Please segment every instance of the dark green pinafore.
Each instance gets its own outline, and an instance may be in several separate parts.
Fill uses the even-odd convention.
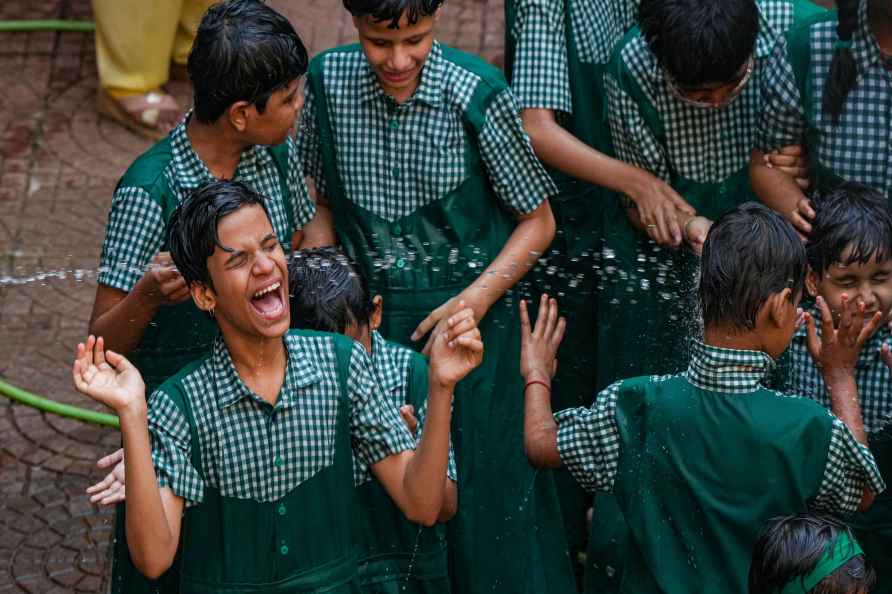
[[[487,349],[482,364],[455,388],[452,436],[458,470],[459,510],[448,526],[450,573],[454,590],[463,594],[501,592],[521,593],[573,592],[572,576],[563,536],[563,529],[552,473],[535,471],[526,460],[523,447],[523,384],[519,371],[520,332],[516,301],[508,294],[493,305],[479,326]],[[433,310],[469,286],[501,250],[516,225],[512,216],[499,202],[489,183],[476,141],[489,103],[506,87],[499,72],[470,56],[443,46],[444,58],[478,74],[482,79],[461,120],[467,132],[467,177],[454,191],[391,223],[355,203],[347,196],[337,167],[336,150],[327,103],[322,59],[312,62],[308,82],[318,100],[317,123],[323,152],[327,192],[339,241],[348,255],[356,261],[369,281],[371,292],[383,295],[388,310],[380,330],[386,338],[417,349],[410,336],[419,323]],[[357,45],[331,51],[360,51]]]
[[[625,594],[639,593],[690,594],[698,591],[713,594],[739,594],[747,591],[747,578],[753,547],[763,523],[773,517],[804,512],[820,488],[828,453],[833,418],[809,399],[783,397],[762,388],[742,395],[699,390],[680,375],[658,383],[643,377],[623,383],[618,397],[616,415],[623,450],[614,489],[631,534],[619,591]]]
[[[430,528],[408,521],[380,483],[374,477],[358,487],[360,552],[359,575],[364,594],[451,594],[448,571],[445,526],[439,525]],[[406,403],[414,406],[416,411],[421,410],[428,398],[428,377],[426,360],[421,356],[414,353]]]
[[[355,531],[357,516],[349,419],[351,406],[347,384],[352,344],[342,340],[334,340],[338,364],[338,378],[340,389],[334,462],[278,500],[266,502],[223,496],[218,489],[205,486],[203,502],[186,509],[182,522],[180,590],[183,594],[360,594],[357,566],[356,535]],[[192,464],[204,479],[199,437],[189,398],[179,381],[195,366],[191,366],[165,386],[165,391],[186,416],[190,427]],[[301,331],[300,334],[311,336],[322,334]]]
[[[210,351],[217,333],[217,324],[189,300],[176,305],[165,305],[160,307],[147,327],[136,349],[128,356],[140,372],[146,385],[146,397],[186,365]],[[133,565],[126,542],[125,524],[126,503],[116,505],[115,536],[111,590],[112,594],[176,593],[178,586],[178,559],[166,574],[157,580],[150,581],[143,577]],[[181,200],[170,187],[167,177],[161,173],[171,158],[170,136],[156,144],[130,167],[119,182],[117,187],[141,187],[160,205],[165,226]],[[287,213],[292,213],[291,195],[287,185],[287,145],[267,148],[275,163],[278,171]],[[284,246],[290,246],[292,229],[288,229],[287,237],[279,238]],[[169,251],[166,236],[161,251]]]
[[[821,135],[811,106],[821,104],[814,95],[822,89],[815,89],[811,68],[811,52],[810,27],[803,26],[792,32],[788,45],[788,56],[795,74],[807,121],[806,134],[806,144],[812,157],[810,161],[810,170],[815,189],[828,190],[844,180],[814,156],[821,141]],[[878,579],[874,594],[892,594],[892,489],[887,489],[878,496],[868,512],[855,514],[845,519],[855,530],[858,539],[877,574]],[[892,427],[888,427],[877,435],[869,435],[869,445],[884,478],[892,476]],[[814,18],[813,22],[824,20],[836,20],[838,14],[835,10]],[[892,203],[892,194],[886,198]]]
[[[568,320],[566,334],[558,356],[560,364],[553,382],[552,405],[555,412],[569,408],[590,406],[601,384],[597,375],[598,340],[596,331],[600,256],[606,204],[618,201],[618,196],[610,190],[571,177],[550,167],[549,171],[560,192],[550,200],[557,231],[552,244],[528,276],[531,301],[536,304],[542,292],[557,297],[563,314]],[[561,124],[578,139],[603,154],[613,157],[613,146],[608,122],[604,75],[608,65],[582,61],[572,26],[572,11],[578,10],[577,0],[563,0],[572,111]],[[567,535],[568,547],[572,555],[583,550],[587,539],[585,516],[592,500],[566,470],[561,468],[555,475]],[[515,19],[514,1],[506,0],[506,70],[510,80],[515,52],[515,40],[511,33]]]

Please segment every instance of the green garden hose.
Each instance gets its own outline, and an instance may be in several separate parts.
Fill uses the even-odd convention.
[[[22,32],[45,31],[76,32],[91,32],[95,31],[95,23],[88,21],[48,20],[13,20],[11,21],[0,21],[0,32]]]
[[[119,421],[117,416],[111,415],[57,402],[47,398],[36,395],[0,380],[0,394],[23,404],[39,410],[89,423],[119,428]]]

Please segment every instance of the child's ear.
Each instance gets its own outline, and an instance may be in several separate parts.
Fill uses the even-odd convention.
[[[371,331],[377,330],[381,325],[383,314],[383,298],[379,293],[372,298],[373,310],[370,319],[369,325]]]
[[[797,317],[797,309],[793,300],[792,289],[788,287],[777,293],[771,295],[765,305],[769,307],[768,313],[772,323],[778,327],[786,327],[790,320],[789,317]]]
[[[808,292],[811,297],[817,297],[819,293],[818,288],[820,280],[818,276],[810,266],[808,270],[805,281],[805,285]]]
[[[193,300],[198,308],[213,315],[216,305],[216,295],[213,289],[203,283],[195,282],[191,284],[190,289]]]
[[[248,101],[237,101],[230,106],[226,112],[231,126],[241,133],[245,132],[249,119],[249,110],[254,108]]]

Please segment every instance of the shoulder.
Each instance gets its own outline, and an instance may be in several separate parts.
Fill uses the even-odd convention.
[[[355,362],[356,357],[362,358],[360,352],[364,354],[364,349],[355,341],[343,335],[334,333],[292,329],[285,336],[286,345],[290,355],[294,356],[295,360],[314,364],[317,368],[321,365],[330,364],[336,362],[346,368]]]
[[[165,175],[172,162],[171,137],[167,136],[137,158],[124,173],[118,184],[118,188],[130,187],[141,188],[154,197],[157,193],[159,186],[166,186],[166,180]]]
[[[207,389],[207,384],[205,380],[209,363],[212,354],[208,353],[184,366],[175,374],[162,383],[152,394],[150,398],[152,402],[166,400],[178,408],[181,414],[185,414],[185,408],[192,393],[204,393]]]
[[[662,74],[657,66],[657,62],[639,28],[635,26],[625,34],[615,47],[610,60],[609,71],[617,84],[626,91],[629,87],[638,86],[643,90],[654,89]]]
[[[318,54],[310,61],[309,70],[309,78],[314,79],[321,79],[327,84],[336,82],[343,79],[351,79],[364,62],[360,46],[354,43],[340,46],[326,50]]]

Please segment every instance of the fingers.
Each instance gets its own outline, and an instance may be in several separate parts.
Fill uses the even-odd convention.
[[[101,505],[105,506],[114,505],[118,503],[122,502],[126,500],[126,488],[123,484],[120,488],[114,490],[111,494],[104,498],[100,501]]]
[[[110,454],[105,456],[97,461],[97,467],[102,468],[107,468],[115,465],[123,460],[124,456],[124,451],[122,447],[116,451]]]
[[[129,370],[134,369],[133,364],[126,358],[122,355],[109,349],[105,354],[106,359],[111,366],[119,373]]]
[[[522,342],[526,342],[531,332],[527,303],[525,299],[521,299],[519,305],[521,323],[522,333]]]
[[[558,321],[557,326],[554,332],[551,337],[552,350],[556,352],[562,341],[564,337],[566,330],[567,323],[565,318],[561,317]]]
[[[814,318],[809,313],[805,312],[803,314],[807,329],[807,347],[811,356],[815,361],[819,360],[821,351],[820,342],[818,337]]]
[[[484,345],[479,336],[479,331],[476,337],[469,335],[463,335],[457,338],[455,342],[457,345],[474,352],[481,353],[484,351]]]
[[[883,362],[887,367],[892,372],[892,347],[887,343],[883,343],[880,354]]]
[[[802,145],[795,144],[793,145],[788,145],[780,148],[773,152],[774,154],[795,156],[800,157],[805,156],[805,151]]]
[[[798,202],[797,207],[797,211],[808,220],[812,220],[815,218],[816,214],[809,200],[804,198]]]
[[[86,491],[89,494],[96,494],[102,492],[106,490],[115,482],[115,478],[113,474],[109,473],[104,479],[97,483],[87,488]],[[95,500],[91,497],[91,501]]]
[[[782,172],[790,177],[794,179],[803,178],[808,178],[808,168],[798,166],[794,164],[789,166],[780,167],[776,167],[777,170]]]
[[[837,340],[844,339],[850,339],[849,334],[853,325],[853,313],[849,303],[849,298],[847,294],[843,294],[841,297],[841,302],[839,316],[839,328],[837,332]],[[830,330],[832,333],[832,320]]]
[[[883,315],[879,312],[875,312],[871,318],[863,325],[857,339],[857,344],[860,349],[878,329]]]
[[[796,177],[794,180],[799,188],[804,191],[808,190],[811,186],[811,180],[806,177]]]
[[[100,337],[96,339],[95,346],[93,352],[93,363],[97,368],[105,364],[106,364],[106,360],[104,346],[104,339]]]
[[[798,210],[795,210],[788,214],[787,219],[796,229],[800,233],[807,237],[812,232],[812,225],[800,214]]]
[[[430,333],[425,345],[421,351],[422,355],[429,357],[431,353],[434,342],[437,338],[437,333]]]
[[[418,422],[413,405],[404,405],[399,408],[400,415],[404,421],[413,437],[417,435]]]
[[[665,185],[668,190],[668,196],[673,205],[676,209],[689,215],[696,215],[696,210],[667,184]]]
[[[442,310],[443,306],[440,306],[429,314],[417,327],[411,336],[411,340],[416,341],[420,340],[424,336],[428,334],[436,325],[443,316]],[[429,344],[425,347],[428,348]]]

